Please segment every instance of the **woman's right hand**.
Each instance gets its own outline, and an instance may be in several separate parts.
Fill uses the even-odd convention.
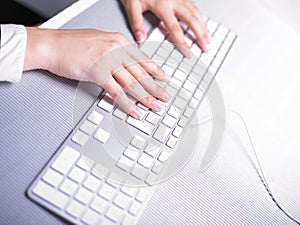
[[[132,100],[128,99],[127,92],[143,104],[148,107],[156,111],[161,110],[162,104],[158,99],[164,102],[168,101],[168,95],[164,89],[153,80],[154,77],[160,80],[164,81],[169,79],[168,75],[147,56],[138,49],[135,45],[130,43],[121,33],[113,33],[90,29],[80,30],[57,30],[34,28],[27,28],[27,46],[25,59],[24,70],[39,69],[43,69],[48,70],[60,76],[81,81],[86,81],[93,82],[101,86],[111,95],[115,102],[127,113],[137,119],[141,118],[141,113]]]

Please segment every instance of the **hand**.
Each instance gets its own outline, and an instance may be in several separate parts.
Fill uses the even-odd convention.
[[[117,104],[127,113],[137,119],[142,115],[133,101],[128,98],[125,92],[126,91],[146,106],[156,111],[160,111],[162,104],[155,97],[163,101],[168,101],[168,96],[164,89],[156,83],[149,74],[158,79],[165,80],[168,78],[164,71],[154,63],[134,45],[130,43],[121,33],[112,33],[95,30],[54,30],[34,28],[27,28],[27,46],[25,60],[24,70],[37,69],[35,68],[45,69],[64,77],[84,81],[94,82],[105,89],[112,97]]]
[[[121,0],[127,12],[131,28],[134,34],[137,41],[141,42],[146,39],[147,32],[143,23],[143,12],[150,10],[160,19],[162,20],[167,29],[170,33],[173,42],[182,50],[190,48],[184,40],[184,34],[182,29],[179,23],[178,19],[190,27],[194,34],[196,38],[196,42],[204,52],[208,51],[207,45],[209,44],[210,40],[207,28],[197,7],[191,0]],[[187,55],[182,51],[185,56]]]

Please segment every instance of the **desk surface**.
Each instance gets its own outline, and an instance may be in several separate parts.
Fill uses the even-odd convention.
[[[202,0],[200,5],[203,12],[229,26],[239,34],[239,39],[217,78],[224,95],[226,106],[239,112],[244,116],[257,147],[261,161],[274,192],[286,209],[299,219],[300,193],[296,191],[299,186],[299,152],[295,151],[297,145],[298,117],[297,107],[291,107],[297,94],[298,80],[296,74],[300,71],[299,66],[295,59],[300,58],[299,33],[299,24],[295,20],[300,9],[297,1],[275,1]],[[25,72],[21,82],[17,84],[0,83],[0,106],[1,110],[0,129],[1,142],[0,147],[2,154],[0,161],[1,180],[2,188],[0,194],[2,201],[0,208],[0,224],[59,224],[64,222],[32,202],[25,195],[26,189],[66,137],[78,119],[73,117],[73,106],[77,82],[60,78],[41,71]],[[170,224],[180,221],[199,222],[214,222],[291,223],[275,205],[269,197],[255,173],[249,169],[250,165],[230,138],[224,140],[223,148],[216,161],[207,173],[199,175],[197,158],[180,174],[173,179],[159,187],[141,219],[142,225],[150,222]],[[78,3],[42,26],[70,28],[96,28],[111,31],[120,31],[133,41],[117,1],[111,1],[114,6],[109,10],[102,10],[105,0],[98,1],[92,0]],[[85,96],[86,107],[93,100],[92,96]],[[80,15],[70,21],[79,11],[83,11]],[[79,114],[84,113],[85,105]],[[288,147],[282,152],[283,145]],[[285,110],[287,106],[294,110]]]

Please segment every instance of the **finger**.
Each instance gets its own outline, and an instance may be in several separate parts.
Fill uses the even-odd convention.
[[[163,71],[163,69],[153,62],[153,60],[148,56],[137,48],[136,46],[132,45],[128,45],[124,47],[125,51],[137,62],[150,74],[156,78],[162,81],[167,81],[171,78]]]
[[[176,10],[176,14],[179,19],[183,22],[188,25],[195,36],[196,42],[204,52],[208,52],[209,36],[208,31],[206,25],[201,16],[199,10],[198,10],[194,7],[190,6],[186,6],[184,9]]]
[[[165,90],[165,89],[156,83],[153,79],[139,64],[135,64],[135,65],[126,66],[126,68],[129,72],[129,73],[133,75],[133,76],[143,87],[147,92],[165,102],[167,102],[169,99],[169,95]]]
[[[123,89],[136,99],[144,105],[154,110],[155,111],[160,111],[162,107],[162,105],[157,99],[150,95],[134,77],[130,74],[128,70],[124,68],[125,69],[120,70],[114,74],[114,77],[123,88]]]
[[[137,42],[142,42],[146,39],[147,35],[147,32],[144,25],[143,15],[143,11],[141,5],[138,1],[126,1],[124,4],[128,17],[131,28]]]
[[[172,14],[164,14],[166,15],[162,15],[161,21],[162,20],[165,26],[169,32],[171,37],[171,39],[174,43],[179,49],[180,51],[184,56],[189,58],[190,56],[190,49],[184,38],[184,33],[181,27],[177,18]]]
[[[142,114],[138,108],[138,107],[135,106],[135,102],[129,99],[124,91],[121,87],[115,80],[112,76],[111,78],[101,86],[106,90],[107,94],[108,92],[116,104],[118,104],[120,108],[124,110],[127,114],[129,114],[134,118],[139,120],[142,115]]]

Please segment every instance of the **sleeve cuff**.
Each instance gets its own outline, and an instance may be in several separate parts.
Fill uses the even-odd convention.
[[[1,25],[1,37],[0,60],[0,81],[16,82],[20,81],[22,76],[24,65],[25,56],[27,40],[27,34],[25,26],[19,25],[10,24]]]

